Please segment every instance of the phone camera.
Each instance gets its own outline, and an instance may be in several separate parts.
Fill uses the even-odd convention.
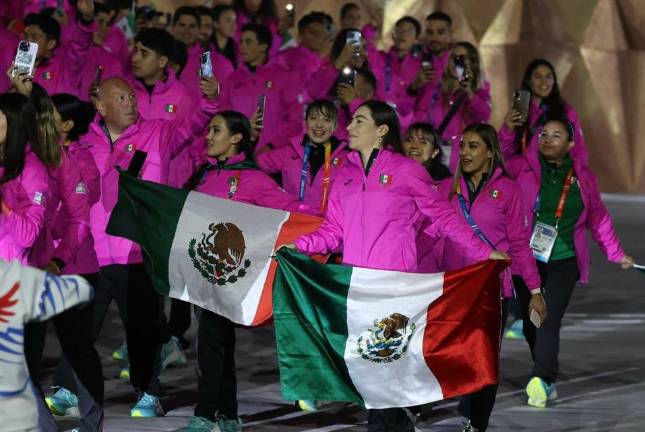
[[[21,51],[28,52],[30,47],[29,42],[23,41],[22,40],[19,44],[19,50]]]

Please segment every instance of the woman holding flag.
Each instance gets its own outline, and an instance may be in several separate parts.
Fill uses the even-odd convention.
[[[370,268],[413,272],[417,269],[416,237],[424,217],[430,217],[438,230],[454,240],[475,259],[506,259],[507,255],[493,250],[476,236],[465,223],[461,222],[449,204],[432,188],[430,176],[421,165],[401,154],[400,128],[396,112],[387,104],[377,101],[369,101],[362,104],[356,111],[348,128],[351,152],[340,172],[330,195],[328,208],[323,225],[316,231],[297,239],[294,243],[286,246],[308,254],[322,254],[342,250],[344,263]],[[388,430],[411,432],[415,427],[403,409],[396,408],[377,410],[369,410],[367,431]]]
[[[546,302],[549,308],[548,316],[537,330],[527,315],[524,315],[523,331],[532,353],[534,364],[531,378],[527,386],[528,405],[544,408],[549,400],[556,399],[555,382],[557,377],[561,322],[578,279],[585,284],[589,277],[589,250],[586,233],[587,228],[608,259],[627,269],[634,267],[634,260],[623,251],[613,226],[611,218],[601,199],[596,177],[585,163],[571,154],[577,140],[575,125],[565,118],[547,119],[539,135],[539,147],[529,147],[525,156],[517,156],[508,160],[508,168],[510,173],[522,187],[526,217],[533,227],[531,244],[541,278]],[[528,314],[528,291],[516,285],[516,292],[522,314]]]

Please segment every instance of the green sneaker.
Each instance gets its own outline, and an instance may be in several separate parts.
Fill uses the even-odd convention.
[[[124,342],[119,348],[112,353],[112,358],[117,361],[128,361],[128,353],[127,344]]]
[[[211,421],[206,418],[197,416],[193,416],[190,420],[189,424],[185,427],[177,430],[176,432],[210,432],[215,431],[217,427],[216,423]]]
[[[168,342],[162,346],[160,355],[161,363],[162,370],[171,365],[185,364],[187,360],[185,354],[177,337],[171,336]]]
[[[548,385],[545,381],[538,377],[532,377],[526,388],[526,391],[528,398],[527,402],[529,406],[540,408],[545,408],[548,401],[555,400],[557,397],[557,392],[554,383]]]
[[[506,338],[504,339],[512,339],[516,340],[520,339],[524,339],[523,328],[523,320],[516,320],[506,332],[504,337]]]
[[[314,400],[299,400],[297,401],[296,402],[296,407],[302,411],[309,412],[314,412],[318,410],[319,406],[319,405],[318,401]]]
[[[53,394],[45,398],[45,401],[49,409],[53,415],[62,416],[74,416],[78,417],[79,415],[78,401],[77,396],[62,386]]]
[[[138,401],[135,406],[131,409],[130,414],[131,417],[149,418],[163,416],[163,411],[160,403],[158,397],[151,395],[147,393],[143,393],[143,394]]]
[[[119,378],[126,381],[130,381],[130,369],[129,364],[120,370],[119,374]]]
[[[240,419],[233,420],[229,420],[224,417],[219,417],[217,420],[215,429],[212,430],[215,432],[242,432],[242,423]]]

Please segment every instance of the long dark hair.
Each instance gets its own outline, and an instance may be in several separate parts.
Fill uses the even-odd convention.
[[[397,113],[391,106],[384,102],[376,100],[370,100],[361,104],[358,108],[365,107],[369,109],[376,126],[387,125],[389,129],[387,133],[383,138],[383,147],[392,147],[392,150],[398,153],[403,153],[401,141],[400,125]]]
[[[335,39],[331,49],[330,56],[331,61],[334,62],[340,55],[347,42],[347,34],[351,31],[356,31],[362,34],[359,29],[353,28],[349,28],[343,30],[338,33]],[[368,59],[367,57],[362,67],[365,68],[369,68]]]
[[[68,133],[67,140],[72,142],[78,140],[81,136],[86,134],[93,119],[95,112],[92,104],[88,102],[84,102],[70,94],[60,93],[52,96],[52,100],[63,121],[72,120],[75,124]]]
[[[435,157],[432,157],[427,161],[422,164],[427,170],[433,180],[438,181],[442,180],[451,176],[450,171],[441,161],[443,154],[440,144],[441,140],[435,128],[430,123],[418,122],[410,125],[405,134],[405,140],[409,140],[413,133],[417,131],[430,138],[433,148],[433,152],[437,151]]]
[[[246,8],[244,0],[234,0],[233,7],[237,13],[241,12],[248,16],[253,21],[256,19],[260,18],[262,24],[271,20],[278,20],[277,8],[274,0],[262,0],[259,11],[255,14],[251,15]]]
[[[251,137],[251,126],[247,117],[242,113],[235,111],[226,110],[218,113],[213,117],[222,116],[230,135],[241,134],[242,138],[239,143],[239,149],[244,154],[247,161],[253,161],[253,143]],[[209,167],[209,163],[205,163],[191,176],[184,186],[185,189],[193,190],[199,185]]]
[[[501,168],[503,173],[507,174],[504,160],[496,129],[491,125],[487,123],[473,123],[466,127],[462,134],[462,140],[464,135],[471,132],[478,135],[486,145],[487,149],[492,153],[488,174],[489,179],[497,168]],[[456,192],[462,176],[461,163],[459,163],[455,172],[454,180],[450,195],[451,199]]]
[[[0,110],[6,116],[7,126],[6,140],[2,146],[2,159],[1,164],[4,169],[3,175],[0,179],[0,184],[10,181],[20,176],[24,168],[26,151],[28,147],[28,130],[34,130],[34,113],[31,105],[27,97],[17,93],[5,93],[0,95]]]
[[[480,60],[479,54],[477,49],[473,44],[463,41],[455,44],[452,49],[453,53],[456,47],[461,47],[465,49],[469,58],[473,76],[472,78],[474,83],[473,88],[476,90],[480,90],[483,84],[482,79]],[[444,94],[449,94],[460,87],[456,78],[451,75],[449,68],[446,68],[442,77],[443,83],[443,90]],[[454,61],[451,53],[451,62]]]
[[[566,115],[565,103],[561,96],[558,83],[557,76],[555,69],[551,63],[545,59],[540,58],[532,61],[526,67],[521,84],[521,88],[530,92],[531,91],[530,84],[531,77],[534,71],[540,66],[545,66],[551,71],[554,80],[551,93],[541,101],[541,106],[545,106],[548,112],[549,116],[556,117],[565,117]]]

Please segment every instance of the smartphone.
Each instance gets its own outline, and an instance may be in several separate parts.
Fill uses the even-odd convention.
[[[531,309],[530,316],[530,320],[536,328],[540,328],[542,320],[541,319],[540,315],[533,309]]]
[[[361,45],[361,38],[362,36],[360,31],[352,30],[353,31],[348,31],[346,38],[346,44],[348,45],[352,45],[356,51],[355,55],[358,56]]]
[[[140,150],[135,150],[135,153],[132,158],[127,170],[127,173],[133,176],[139,177],[148,153]]]
[[[339,83],[345,83],[351,86],[355,86],[357,73],[356,69],[346,66],[341,70],[341,73],[339,79]]]
[[[200,78],[213,78],[213,73],[211,59],[210,51],[205,51],[207,52],[202,53],[200,59]]]
[[[531,92],[523,89],[518,89],[513,93],[512,109],[518,111],[521,116],[521,120],[523,123],[527,120],[529,109]]]
[[[11,75],[15,77],[18,74],[25,74],[32,75],[34,70],[35,63],[38,50],[38,44],[33,42],[23,41],[19,41],[16,55],[14,61],[14,68]]]
[[[457,77],[459,82],[462,82],[466,77],[466,72],[467,68],[464,57],[462,56],[456,56],[454,59],[454,64]]]
[[[264,95],[260,95],[258,99],[258,118],[263,119],[265,113],[266,105],[266,96]]]
[[[285,7],[288,16],[289,15],[291,17],[295,16],[295,5],[292,3],[287,3]]]
[[[95,82],[100,83],[102,78],[102,75],[103,69],[100,65],[96,67],[95,74]]]

